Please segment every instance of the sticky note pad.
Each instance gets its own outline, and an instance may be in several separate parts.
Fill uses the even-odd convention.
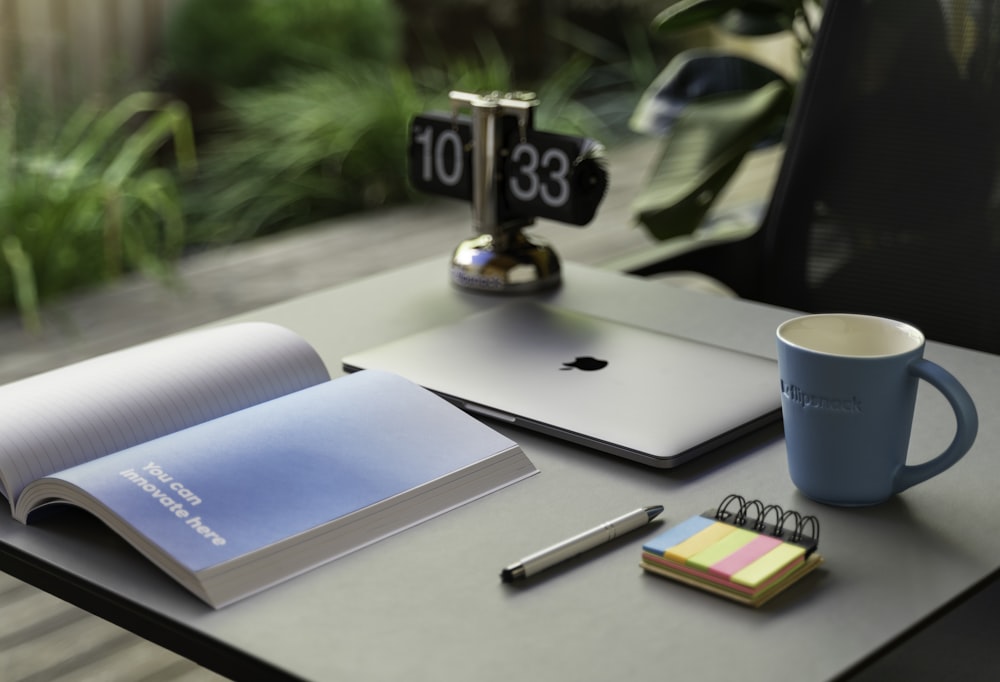
[[[741,528],[735,528],[723,538],[688,558],[687,565],[706,572],[713,565],[729,556],[758,537],[757,533]]]
[[[714,544],[726,536],[737,530],[735,527],[721,522],[712,522],[712,524],[680,543],[667,549],[663,554],[664,558],[682,563],[686,563],[688,559]]]
[[[644,571],[756,608],[766,603],[816,569],[824,561],[818,552],[819,522],[815,517],[730,493],[725,497],[716,509],[707,511],[659,534],[644,545],[640,565]]]
[[[794,561],[805,556],[805,551],[803,547],[786,543],[782,543],[739,571],[732,575],[731,582],[751,587],[756,587],[770,578]]]

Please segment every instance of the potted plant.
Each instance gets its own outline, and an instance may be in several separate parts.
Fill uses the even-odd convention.
[[[714,202],[751,150],[780,142],[791,107],[794,82],[753,58],[714,48],[694,48],[677,54],[644,93],[629,124],[634,131],[662,139],[648,184],[638,196],[633,208],[639,222],[657,239],[664,240],[694,232]],[[653,21],[653,29],[665,33],[685,31],[711,23],[726,33],[738,36],[769,36],[788,31],[798,39],[800,58],[804,64],[815,35],[815,20],[822,10],[822,0],[679,0],[662,11]]]

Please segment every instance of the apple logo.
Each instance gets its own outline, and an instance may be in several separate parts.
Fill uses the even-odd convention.
[[[584,371],[594,371],[602,369],[608,365],[608,361],[588,356],[581,356],[570,362],[564,362],[560,370],[578,369]]]

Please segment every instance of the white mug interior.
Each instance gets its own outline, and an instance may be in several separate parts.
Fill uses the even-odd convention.
[[[808,315],[792,319],[779,326],[777,336],[785,343],[815,352],[846,357],[885,357],[909,352],[924,345],[924,334],[911,325],[886,318],[864,315],[835,313]]]

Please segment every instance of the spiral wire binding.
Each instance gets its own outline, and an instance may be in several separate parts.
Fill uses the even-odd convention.
[[[813,549],[818,545],[819,535],[819,521],[815,516],[802,514],[793,510],[784,510],[780,505],[774,504],[764,506],[760,500],[746,498],[737,494],[728,494],[714,513],[714,518],[720,521],[745,528],[750,520],[749,529],[787,539],[788,542],[809,544]],[[767,519],[770,515],[774,515],[774,523],[768,524]],[[730,511],[731,505],[736,505],[736,511]],[[786,525],[791,528],[786,530]]]

